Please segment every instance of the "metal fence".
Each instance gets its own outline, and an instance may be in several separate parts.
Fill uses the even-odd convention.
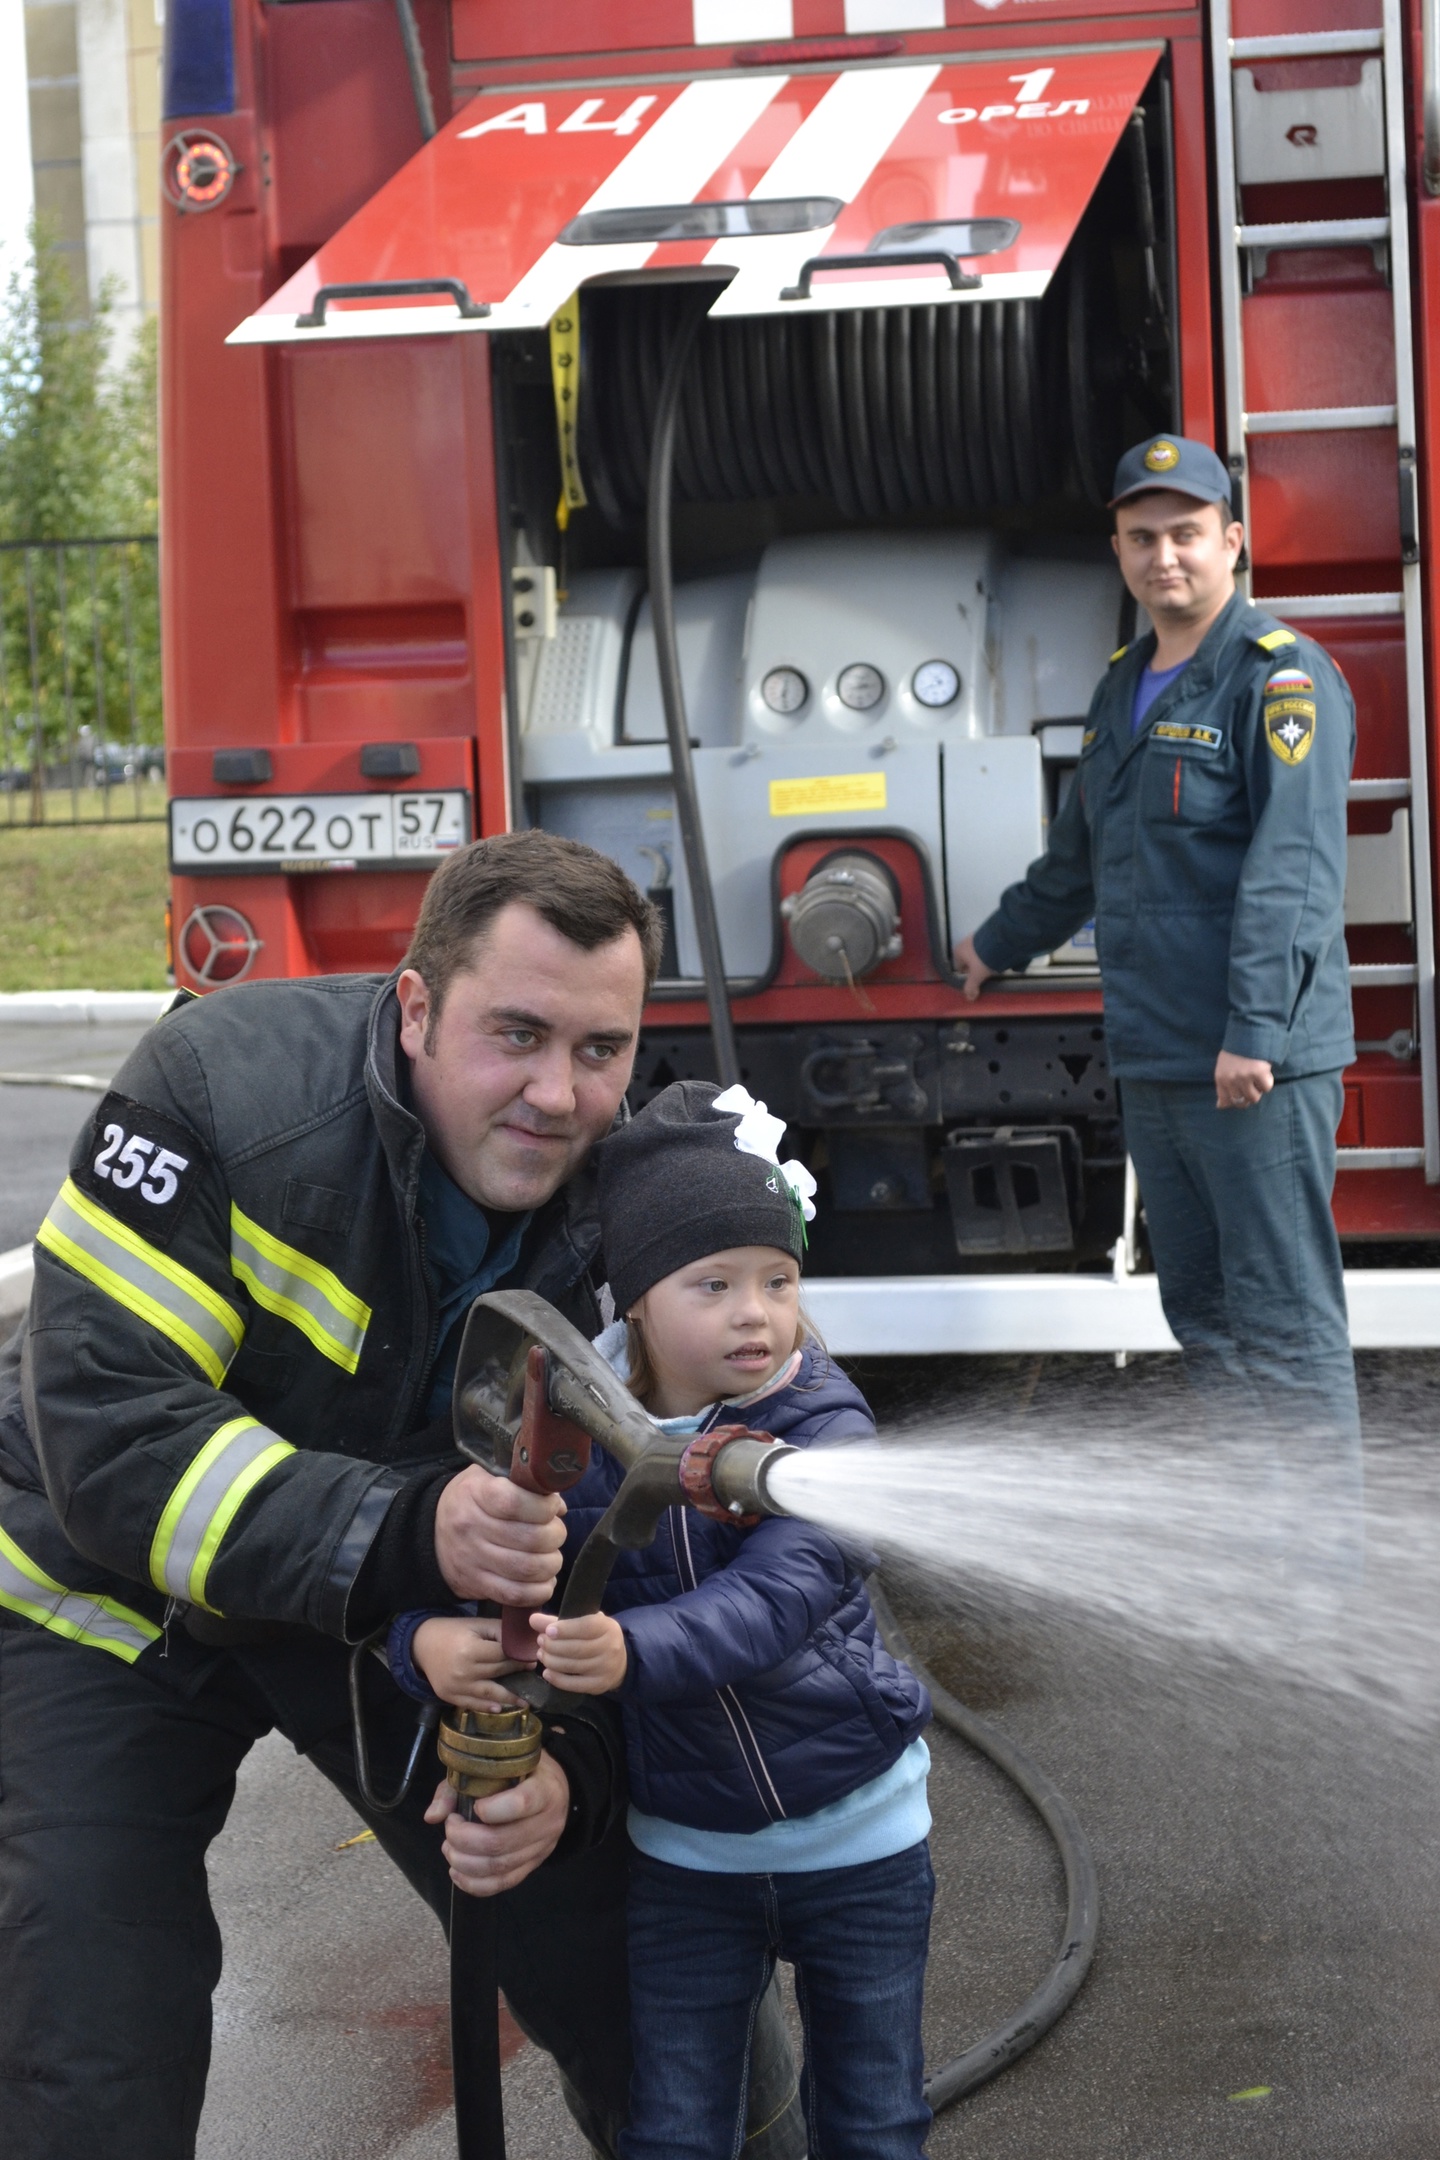
[[[164,817],[165,803],[160,654],[158,543],[155,535],[0,544],[0,825],[120,823]]]

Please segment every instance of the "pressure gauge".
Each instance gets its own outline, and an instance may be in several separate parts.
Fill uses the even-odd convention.
[[[845,667],[837,677],[836,690],[841,703],[853,711],[868,711],[879,704],[885,693],[884,679],[879,670],[869,664],[857,663]]]
[[[770,670],[762,680],[761,695],[766,706],[775,713],[785,715],[793,714],[803,706],[809,696],[809,685],[803,674],[795,668],[783,666]]]
[[[929,709],[940,709],[953,703],[960,694],[961,679],[955,667],[947,661],[936,659],[927,661],[916,668],[912,680],[912,690],[917,703]]]

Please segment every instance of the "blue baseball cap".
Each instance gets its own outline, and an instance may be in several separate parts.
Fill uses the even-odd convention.
[[[1139,493],[1161,489],[1182,493],[1204,502],[1221,502],[1230,507],[1231,479],[1226,467],[1210,446],[1181,436],[1161,434],[1128,449],[1116,465],[1110,509]]]

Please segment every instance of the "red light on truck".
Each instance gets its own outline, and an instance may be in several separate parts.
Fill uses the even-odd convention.
[[[179,952],[186,969],[196,981],[210,988],[240,980],[249,970],[263,943],[248,920],[235,909],[225,905],[212,904],[194,908],[179,934]]]
[[[166,147],[162,163],[163,183],[167,197],[179,210],[203,211],[216,206],[229,194],[240,168],[230,148],[217,136],[201,131],[186,131],[174,137]]]

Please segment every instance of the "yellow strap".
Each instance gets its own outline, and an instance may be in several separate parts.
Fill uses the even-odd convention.
[[[1125,655],[1130,648],[1128,644],[1125,644],[1110,655],[1110,664],[1112,665]]]
[[[1298,642],[1296,634],[1286,629],[1277,630],[1257,636],[1255,640],[1258,646],[1267,651],[1272,651]]]
[[[561,491],[556,514],[557,526],[562,533],[567,529],[571,511],[587,505],[578,459],[577,435],[580,386],[580,297],[578,289],[551,320],[549,328],[552,381],[556,415],[558,449],[561,474]]]

